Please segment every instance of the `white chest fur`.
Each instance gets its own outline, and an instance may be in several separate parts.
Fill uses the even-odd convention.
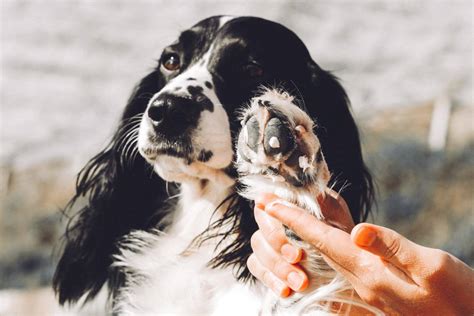
[[[229,192],[228,188],[220,188],[209,183],[205,186],[200,183],[183,184],[178,205],[171,225],[166,232],[157,232],[153,233],[137,232],[131,234],[115,265],[120,267],[128,274],[127,283],[116,299],[118,314],[130,315],[257,315],[261,305],[263,292],[255,286],[240,283],[235,280],[230,269],[211,269],[206,265],[214,255],[215,243],[211,242],[198,248],[188,248],[193,239],[207,227],[215,209]],[[219,216],[219,209],[214,216]]]

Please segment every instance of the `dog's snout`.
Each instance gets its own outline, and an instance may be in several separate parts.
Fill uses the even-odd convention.
[[[167,94],[163,94],[154,100],[149,107],[147,115],[153,124],[156,130],[164,134],[175,135],[182,133],[187,129],[195,126],[199,117],[199,111],[194,105],[192,100],[188,98]]]
[[[285,154],[289,151],[294,147],[294,140],[291,132],[289,128],[281,119],[277,117],[273,117],[267,122],[264,134],[264,148],[266,153],[271,155],[275,155],[280,153]]]

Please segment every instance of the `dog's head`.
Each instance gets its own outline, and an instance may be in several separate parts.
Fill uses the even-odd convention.
[[[308,83],[312,81],[315,67],[306,48],[296,35],[281,25],[261,19],[246,17],[239,18],[221,17],[213,17],[197,24],[190,29],[183,32],[176,41],[163,50],[156,73],[158,85],[149,101],[141,122],[138,140],[138,147],[143,157],[154,166],[155,171],[165,180],[181,182],[194,177],[209,177],[208,169],[225,170],[231,166],[233,158],[233,140],[239,127],[236,113],[255,93],[260,85],[278,85],[292,91],[298,88],[305,90]]]
[[[345,187],[342,194],[351,209],[353,218],[357,222],[366,217],[372,197],[372,182],[363,163],[357,129],[349,110],[346,94],[335,78],[313,61],[306,47],[295,34],[280,24],[253,17],[218,17],[207,18],[180,34],[178,39],[163,50],[157,66],[136,87],[125,109],[121,123],[111,143],[85,166],[78,178],[76,195],[69,206],[85,195],[88,199],[68,229],[65,249],[55,274],[54,285],[61,302],[75,301],[85,294],[92,298],[107,280],[112,287],[121,282],[119,274],[110,274],[110,265],[120,239],[132,230],[167,225],[164,219],[171,208],[165,206],[169,192],[166,181],[181,182],[203,179],[219,182],[229,187],[234,184],[236,173],[232,164],[235,155],[233,150],[240,126],[238,112],[255,94],[261,86],[275,86],[298,96],[301,108],[317,122],[317,133],[337,190]],[[239,278],[249,277],[244,263],[250,252],[250,236],[256,230],[251,202],[238,198],[226,215],[238,237],[214,262],[216,266],[234,264],[240,268]]]

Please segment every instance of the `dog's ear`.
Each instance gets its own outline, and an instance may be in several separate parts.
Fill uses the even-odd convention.
[[[316,132],[321,142],[323,152],[332,175],[330,185],[334,185],[333,189],[341,192],[349,207],[354,221],[357,223],[366,219],[374,200],[374,187],[372,178],[363,160],[358,130],[351,113],[349,100],[342,86],[332,74],[320,68],[314,61],[310,61],[308,65],[310,79],[300,83],[304,102],[310,115],[316,122]]]
[[[66,211],[82,206],[78,212],[70,219],[64,239],[64,250],[57,266],[53,280],[53,285],[61,304],[75,302],[85,295],[86,300],[93,298],[107,281],[112,290],[120,284],[121,276],[111,270],[112,256],[117,253],[117,243],[133,229],[147,229],[158,224],[164,216],[167,208],[163,207],[167,196],[165,182],[154,173],[151,168],[137,152],[136,143],[141,116],[145,110],[149,99],[159,90],[162,84],[159,73],[156,69],[138,84],[129,100],[118,129],[109,145],[87,163],[78,176],[76,184],[76,193],[66,208]]]

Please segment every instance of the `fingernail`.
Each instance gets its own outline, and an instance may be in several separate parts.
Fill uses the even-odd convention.
[[[264,205],[269,202],[268,201],[272,199],[272,197],[267,194],[263,194],[256,196],[255,200],[254,200],[256,204],[259,204]]]
[[[261,203],[256,203],[255,206],[256,207],[259,209],[264,210],[265,209],[265,205]]]
[[[281,248],[280,250],[282,255],[288,262],[293,263],[300,261],[302,252],[301,253],[301,249],[298,249],[293,246],[289,244],[284,244]]]
[[[278,200],[273,200],[275,201],[272,201],[267,204],[266,203],[265,210],[269,210],[273,208],[274,206],[278,205]]]
[[[290,203],[286,202],[287,201],[277,199],[272,201],[267,204],[266,203],[265,209],[266,211],[271,210],[272,210],[276,207],[283,206],[293,207],[295,206]]]
[[[291,291],[289,287],[282,283],[278,283],[277,282],[275,291],[278,296],[285,298],[283,297],[287,297],[290,295]]]
[[[292,272],[288,275],[287,279],[290,286],[293,290],[298,291],[302,290],[306,281],[306,280],[303,276],[296,272]]]
[[[373,229],[371,227],[365,226],[359,226],[356,232],[355,233],[354,240],[357,245],[364,247],[368,247],[372,245],[375,240],[377,236],[377,232]]]

